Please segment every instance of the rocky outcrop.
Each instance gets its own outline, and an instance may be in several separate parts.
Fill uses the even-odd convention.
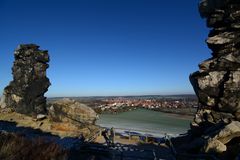
[[[199,65],[200,71],[193,73],[190,77],[192,84],[201,104],[206,107],[210,108],[215,111],[232,114],[236,120],[240,120],[240,75],[240,37],[240,28],[236,24],[240,24],[240,5],[239,1],[233,0],[204,0],[200,2],[200,11],[201,15],[207,19],[207,26],[213,28],[210,32],[208,39],[206,41],[209,47],[213,52],[213,57],[203,62]],[[215,122],[220,120],[215,118]]]
[[[90,108],[85,105],[69,99],[64,99],[54,102],[48,106],[44,94],[50,85],[49,79],[46,76],[46,71],[48,67],[49,58],[48,51],[39,50],[39,46],[32,44],[27,44],[25,45],[19,45],[14,53],[15,59],[12,69],[13,79],[7,87],[5,87],[0,103],[0,120],[15,122],[20,126],[35,128],[45,132],[48,132],[61,137],[77,137],[82,134],[87,138],[88,138],[100,128],[94,125],[97,117],[97,114]]]
[[[199,5],[200,13],[202,17],[207,19],[207,26],[212,28],[206,41],[207,45],[212,51],[212,57],[198,65],[200,70],[190,75],[190,80],[200,102],[199,107],[194,120],[191,125],[191,132],[192,140],[189,146],[188,150],[193,150],[196,152],[212,153],[218,155],[222,154],[226,155],[237,156],[238,153],[233,154],[232,149],[237,147],[240,143],[240,74],[240,2],[237,0],[202,0]],[[199,144],[197,149],[195,144]]]
[[[24,45],[19,45],[15,51],[14,54],[15,59],[14,64],[12,68],[13,79],[10,83],[4,90],[3,96],[1,102],[1,108],[11,108],[15,111],[20,113],[29,114],[37,114],[46,112],[46,99],[43,94],[47,91],[50,84],[49,80],[46,76],[46,69],[50,66],[48,65],[49,59],[48,51],[44,50],[39,50],[39,46],[32,44],[28,44]]]
[[[77,102],[77,101],[66,98],[63,98],[63,99],[53,102],[50,104],[51,106],[49,109],[49,115],[52,120],[56,122],[69,122],[73,124],[80,125],[78,126],[84,125],[95,124],[96,118],[97,120],[97,115],[95,111],[91,108],[87,106],[84,104]]]

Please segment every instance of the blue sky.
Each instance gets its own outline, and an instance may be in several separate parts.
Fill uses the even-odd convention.
[[[46,96],[95,96],[118,95],[165,94],[179,94],[194,93],[188,78],[189,74],[197,70],[197,64],[210,56],[210,51],[204,42],[208,34],[208,30],[205,25],[205,20],[201,19],[198,10],[198,1],[184,1],[174,0],[170,1],[150,0],[55,0],[0,0],[0,61],[0,71],[1,75],[0,82],[0,94],[12,78],[11,69],[13,62],[13,52],[17,45],[23,43],[35,43],[40,45],[41,49],[48,50],[51,58],[50,67],[47,72],[49,78],[52,84],[47,92]]]

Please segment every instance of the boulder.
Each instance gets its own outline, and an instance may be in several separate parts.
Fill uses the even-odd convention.
[[[240,137],[240,122],[238,121],[232,121],[232,122],[223,127],[219,132],[217,132],[213,138],[213,140],[219,140],[221,143],[226,144],[232,140],[233,138]]]
[[[203,151],[203,152],[208,153],[222,153],[226,151],[227,149],[226,145],[224,145],[221,141],[217,140],[211,140],[204,146]]]
[[[46,112],[46,99],[43,94],[47,91],[50,84],[49,80],[46,76],[46,70],[49,66],[48,64],[49,60],[49,56],[47,51],[43,50],[39,50],[39,46],[32,44],[25,44],[23,45],[19,45],[15,51],[14,54],[15,59],[14,64],[12,68],[13,79],[7,87],[5,87],[3,94],[4,99],[2,103],[4,103],[6,107],[12,108],[14,111],[25,114],[38,114]]]
[[[204,135],[206,137],[207,135],[207,140],[202,148],[202,151],[208,153],[222,153],[226,151],[227,151],[227,144],[233,139],[237,137],[240,137],[240,122],[238,121],[232,121],[232,122],[222,127],[218,128],[214,129],[216,130],[212,130],[209,133]]]
[[[53,121],[60,122],[68,122],[73,123],[78,125],[95,124],[96,118],[97,120],[97,115],[95,111],[91,108],[84,104],[82,104],[74,100],[69,99],[67,98],[63,98],[65,99],[58,100],[50,104],[51,106],[49,109],[49,113],[50,117]]]

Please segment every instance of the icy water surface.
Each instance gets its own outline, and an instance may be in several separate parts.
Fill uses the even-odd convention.
[[[103,127],[108,127],[121,128],[135,130],[141,130],[144,131],[140,133],[144,133],[151,134],[157,136],[161,136],[165,134],[166,133],[172,135],[176,135],[184,133],[186,133],[189,128],[189,125],[192,119],[191,117],[165,113],[148,110],[142,109],[139,109],[135,110],[122,113],[116,114],[104,114],[100,115],[100,119],[97,122],[97,124]]]

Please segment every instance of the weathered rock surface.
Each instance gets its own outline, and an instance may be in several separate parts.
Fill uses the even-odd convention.
[[[13,79],[10,83],[4,90],[4,91],[1,103],[2,108],[8,107],[6,108],[11,108],[17,112],[27,114],[37,114],[46,112],[46,99],[43,94],[47,91],[50,84],[49,80],[46,76],[46,69],[50,66],[48,65],[49,59],[48,51],[44,50],[39,50],[39,46],[32,44],[27,44],[25,45],[19,45],[15,51],[14,54],[15,59],[14,64],[12,68]]]
[[[6,96],[2,96],[0,100],[0,108],[2,109],[6,108],[5,97]]]
[[[236,0],[201,0],[199,7],[200,12],[203,17],[212,22],[209,27],[213,28],[209,35],[209,37],[206,41],[209,47],[213,52],[213,57],[203,62],[199,66],[200,70],[190,75],[190,80],[202,106],[209,108],[214,111],[221,113],[227,113],[232,114],[234,119],[239,120],[240,106],[240,44],[240,29],[232,29],[232,24],[240,22],[240,2]],[[214,121],[219,121],[221,117],[215,118],[214,117]],[[219,23],[212,23],[216,21]],[[219,28],[224,28],[222,30]],[[213,17],[215,18],[213,21]]]
[[[200,70],[190,75],[190,80],[196,94],[197,94],[200,104],[194,120],[191,125],[191,141],[187,148],[188,151],[198,153],[210,153],[222,157],[218,155],[230,155],[234,158],[239,154],[239,149],[236,149],[240,142],[240,72],[240,26],[239,28],[240,20],[240,0],[202,0],[199,5],[199,10],[202,17],[207,19],[207,26],[212,28],[206,41],[207,45],[212,51],[212,57],[198,65]],[[233,148],[238,152],[233,153]]]
[[[43,114],[38,114],[36,118],[37,121],[39,121],[43,120],[47,118],[47,116]]]
[[[204,152],[209,153],[221,153],[226,151],[227,149],[226,145],[225,145],[221,142],[218,140],[212,140],[210,139],[206,145],[205,147],[204,145]]]
[[[95,111],[89,107],[74,100],[68,99],[69,98],[64,98],[62,99],[51,103],[51,107],[49,108],[49,112],[50,118],[54,121],[59,122],[57,121],[64,122],[70,122],[74,124],[79,125],[95,124],[96,118],[97,120],[97,115]]]

